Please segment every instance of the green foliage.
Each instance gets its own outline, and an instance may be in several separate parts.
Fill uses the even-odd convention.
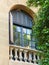
[[[43,53],[44,59],[40,60],[40,64],[38,65],[49,65],[49,0],[28,0],[27,4],[30,6],[34,6],[33,5],[37,7],[38,6],[40,6],[40,8],[38,12],[37,18],[35,18],[35,24],[33,28],[34,32],[33,31],[34,35],[34,36],[37,40],[37,42],[36,42],[38,45],[37,49],[38,47],[38,49],[43,51]]]

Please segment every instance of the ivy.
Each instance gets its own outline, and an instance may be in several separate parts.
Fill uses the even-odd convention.
[[[37,48],[40,50],[44,51],[43,52],[44,59],[40,60],[39,65],[49,65],[49,0],[28,0],[27,3],[28,6],[33,6],[37,7],[40,6],[37,17],[36,17],[34,21],[35,21],[35,24],[32,29],[33,29],[33,32],[34,36],[36,39],[37,40],[36,43],[38,46]]]

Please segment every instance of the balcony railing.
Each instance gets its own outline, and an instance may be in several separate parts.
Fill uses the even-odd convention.
[[[41,58],[41,56],[37,53],[40,51],[33,49],[32,49],[25,47],[18,46],[14,45],[10,45],[9,48],[9,57],[10,61],[11,59],[15,61],[19,61],[28,62],[36,64],[38,64],[37,60],[40,60]]]

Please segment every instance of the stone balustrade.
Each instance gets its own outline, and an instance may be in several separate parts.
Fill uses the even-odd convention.
[[[24,47],[22,47],[14,45],[10,45],[9,48],[9,58],[10,60],[19,61],[28,62],[36,64],[38,64],[37,60],[40,60],[40,57],[38,53],[38,50],[28,48]]]

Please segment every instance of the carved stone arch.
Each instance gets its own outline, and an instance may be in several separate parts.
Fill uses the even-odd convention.
[[[10,9],[10,12],[12,10],[16,10],[14,9],[18,10],[22,10],[29,14],[32,18],[33,20],[35,16],[35,13],[28,7],[24,5],[18,4],[17,5],[13,5]]]

